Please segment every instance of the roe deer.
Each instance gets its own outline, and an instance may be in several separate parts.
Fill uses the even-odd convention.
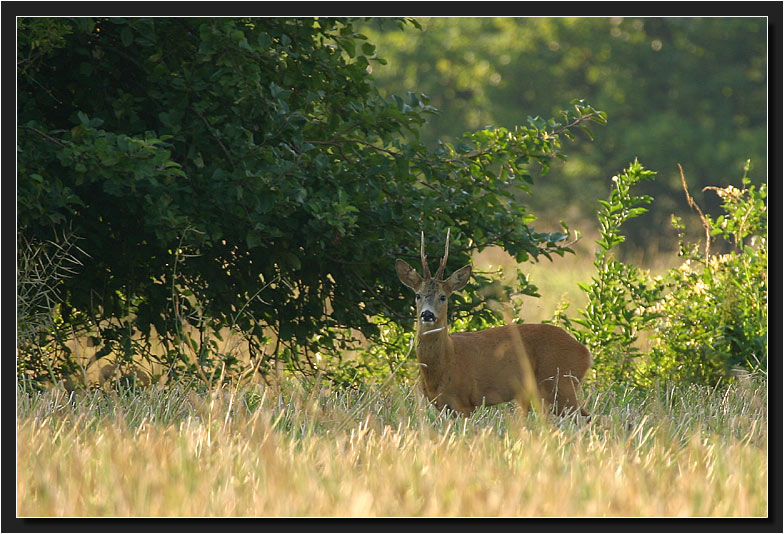
[[[471,266],[467,265],[452,273],[445,281],[442,277],[448,256],[449,236],[447,231],[446,249],[435,276],[431,277],[425,253],[424,234],[422,232],[421,253],[423,276],[402,259],[396,259],[396,271],[402,283],[415,291],[418,332],[416,354],[421,367],[422,386],[426,397],[440,409],[444,406],[466,415],[482,404],[491,405],[517,400],[526,414],[531,405],[543,402],[561,415],[574,411],[589,417],[578,401],[579,384],[593,361],[589,350],[561,328],[547,324],[515,324],[473,332],[457,332],[449,334],[447,328],[447,302],[450,294],[463,288],[471,275]]]

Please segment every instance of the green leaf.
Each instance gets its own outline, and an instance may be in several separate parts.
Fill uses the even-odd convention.
[[[272,44],[272,40],[270,36],[265,32],[260,32],[257,37],[257,43],[261,49],[269,49]]]
[[[261,245],[262,241],[260,235],[256,232],[251,230],[246,233],[246,243],[249,249],[255,248]]]
[[[124,47],[130,47],[133,43],[134,39],[132,30],[126,25],[121,31],[121,41]]]
[[[351,39],[341,39],[337,42],[339,42],[341,46],[350,58],[354,58],[356,55],[356,47],[354,41]]]
[[[281,255],[286,262],[292,269],[296,270],[300,270],[302,266],[300,259],[294,254],[289,252],[283,252]]]

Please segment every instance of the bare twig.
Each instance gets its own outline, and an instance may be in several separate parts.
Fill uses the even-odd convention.
[[[64,103],[56,97],[54,95],[51,90],[46,87],[37,80],[31,76],[27,74],[27,78],[40,87],[57,103],[62,105]]]
[[[706,245],[705,246],[705,259],[708,260],[710,249],[710,227],[701,209],[696,203],[689,193],[682,166],[678,163],[683,187],[684,189],[687,201],[690,207],[694,208],[697,212],[702,222],[705,232]]]
[[[25,125],[21,125],[20,128],[24,128],[32,131],[38,134],[43,137],[49,141],[64,147],[64,143],[60,140],[50,136],[47,134],[33,127]]]

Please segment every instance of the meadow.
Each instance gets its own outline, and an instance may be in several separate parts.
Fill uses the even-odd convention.
[[[586,391],[586,407],[595,416],[590,423],[533,412],[525,417],[512,404],[477,409],[469,419],[434,410],[414,388],[393,384],[346,392],[289,380],[274,388],[257,385],[234,386],[198,393],[192,388],[117,388],[78,393],[57,389],[41,392],[17,391],[17,515],[25,517],[128,516],[161,517],[428,517],[432,516],[531,517],[751,517],[767,515],[767,383],[753,376],[738,383],[710,388],[697,386],[661,387],[645,392],[633,389]]]
[[[512,404],[477,409],[468,419],[434,409],[411,382],[389,379],[383,384],[362,384],[358,390],[333,390],[322,383],[285,376],[269,385],[244,381],[222,386],[160,384],[142,388],[107,382],[99,387],[35,391],[22,381],[17,388],[17,514],[22,517],[659,517],[763,517],[768,515],[768,459],[767,376],[754,373],[716,386],[661,384],[641,390],[632,387],[598,388],[589,381],[584,388],[585,406],[594,416],[590,423],[533,412],[525,416]],[[526,323],[547,320],[562,299],[583,306],[573,287],[591,277],[590,254],[583,253],[525,267],[543,295],[522,308]],[[509,264],[502,252],[489,250],[473,260],[483,268]],[[653,272],[667,269],[668,265],[652,265]]]

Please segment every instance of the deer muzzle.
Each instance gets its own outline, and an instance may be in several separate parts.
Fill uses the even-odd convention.
[[[437,320],[433,312],[429,310],[425,310],[421,312],[420,317],[421,322],[426,323],[433,323]]]

